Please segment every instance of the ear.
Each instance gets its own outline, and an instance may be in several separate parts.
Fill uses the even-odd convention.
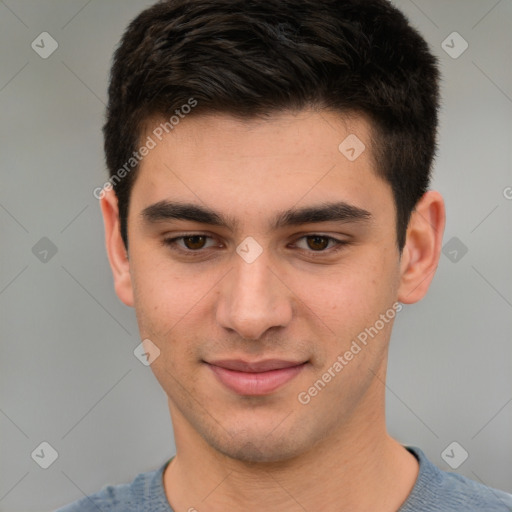
[[[428,191],[420,199],[412,213],[407,230],[405,246],[402,253],[400,265],[400,283],[398,293],[398,300],[403,303],[410,304],[421,300],[426,294],[437,268],[442,247],[442,242],[445,224],[445,208],[442,196],[437,191]]]
[[[104,221],[106,249],[113,275],[115,289],[118,296],[121,301],[128,306],[133,307],[133,290],[130,272],[128,254],[120,233],[120,226],[117,196],[112,188],[102,190],[102,196],[100,200],[101,209]]]

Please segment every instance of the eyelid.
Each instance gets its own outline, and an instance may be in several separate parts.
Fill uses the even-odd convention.
[[[345,246],[349,244],[350,242],[336,238],[332,236],[320,233],[306,233],[308,234],[303,234],[292,243],[292,246],[296,246],[296,243],[309,237],[314,237],[316,236],[328,239],[329,243],[335,243],[332,247],[323,250],[315,251],[311,249],[297,248],[312,257],[324,257],[338,252]],[[207,233],[185,233],[178,236],[165,238],[162,240],[162,244],[178,252],[188,255],[201,255],[207,250],[212,248],[214,246],[205,247],[195,250],[189,249],[179,246],[177,242],[189,237],[204,237],[210,240],[214,240],[217,238]],[[222,247],[224,244],[218,244]]]
[[[330,254],[335,253],[342,249],[344,246],[350,243],[346,240],[339,239],[332,236],[320,233],[310,233],[301,236],[297,238],[293,244],[294,246],[297,242],[297,241],[316,236],[323,238],[328,239],[329,243],[334,242],[334,245],[331,247],[323,250],[317,251],[310,249],[299,249],[306,252],[314,257],[326,256]]]
[[[215,240],[215,238],[209,234],[205,233],[185,233],[178,236],[171,237],[167,237],[162,240],[162,244],[171,248],[178,247],[178,251],[191,254],[194,253],[200,253],[207,249],[212,248],[210,247],[202,248],[197,250],[193,250],[177,246],[177,242],[186,238],[193,237],[203,237],[210,240]]]

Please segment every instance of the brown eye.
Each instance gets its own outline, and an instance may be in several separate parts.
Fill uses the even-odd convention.
[[[203,248],[206,242],[207,238],[206,236],[200,235],[195,235],[191,236],[187,236],[183,237],[183,242],[186,247],[191,250],[198,250]]]
[[[307,244],[309,248],[315,251],[321,251],[327,248],[330,240],[329,237],[314,235],[312,236],[308,236],[306,237],[307,241]]]

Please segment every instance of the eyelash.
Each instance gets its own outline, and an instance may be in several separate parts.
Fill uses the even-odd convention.
[[[205,237],[211,241],[214,237],[208,235],[203,233],[192,233],[188,234],[184,234],[178,237],[162,239],[162,245],[170,248],[175,251],[179,252],[193,258],[201,256],[208,248],[203,248],[195,250],[188,249],[184,249],[178,246],[177,242],[186,238],[193,237]],[[320,237],[328,240],[329,243],[334,243],[335,245],[327,249],[316,251],[313,250],[299,249],[308,253],[308,256],[314,257],[312,258],[335,254],[342,250],[344,246],[349,245],[349,242],[325,235],[314,233],[312,234],[304,235],[298,238],[294,243],[299,242],[297,241],[311,237]]]

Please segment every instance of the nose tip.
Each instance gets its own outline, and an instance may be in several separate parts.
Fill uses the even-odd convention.
[[[241,338],[251,341],[258,340],[269,330],[286,326],[292,318],[292,309],[286,287],[277,279],[265,258],[261,256],[250,264],[241,259],[222,285],[217,310],[217,321],[226,329],[236,332]]]
[[[234,330],[243,339],[249,341],[255,341],[259,339],[268,331],[276,329],[285,325],[287,321],[287,316],[283,308],[276,304],[270,302],[264,303],[261,299],[258,303],[244,300],[232,304],[229,310],[224,317],[223,322],[224,327]]]

